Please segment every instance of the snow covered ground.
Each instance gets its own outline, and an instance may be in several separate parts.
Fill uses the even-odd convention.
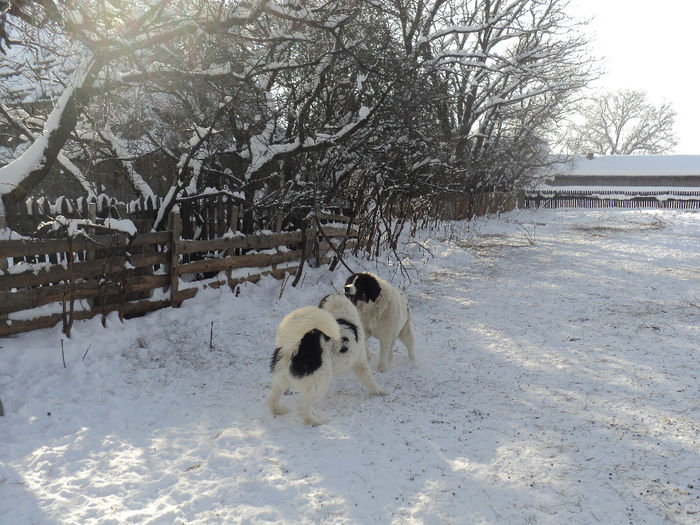
[[[0,393],[7,415],[0,419],[0,522],[4,524],[53,523],[553,523],[698,523],[700,519],[700,381],[698,377],[700,340],[700,213],[675,211],[523,210],[480,222],[447,224],[408,240],[402,251],[410,283],[393,264],[350,261],[357,267],[374,271],[406,290],[413,309],[420,363],[412,368],[400,343],[391,370],[375,376],[389,395],[373,398],[352,375],[336,379],[321,409],[329,424],[314,428],[304,426],[296,412],[273,418],[264,403],[269,384],[268,368],[276,326],[286,313],[341,288],[348,272],[307,271],[300,290],[271,279],[242,287],[238,296],[226,290],[202,290],[180,310],[170,309],[123,323],[112,317],[105,330],[98,319],[74,324],[72,339],[63,340],[66,368],[62,361],[60,327],[0,340]],[[376,365],[377,341],[369,344]],[[296,393],[282,399],[294,407]]]

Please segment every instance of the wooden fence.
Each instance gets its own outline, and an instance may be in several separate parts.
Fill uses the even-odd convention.
[[[467,196],[458,196],[441,201],[435,205],[435,209],[431,212],[434,217],[444,220],[461,220],[484,216],[490,214],[505,212],[514,210],[518,204],[515,193],[499,192],[493,192]]]
[[[9,222],[13,230],[25,234],[35,232],[41,223],[52,219],[59,215],[72,219],[85,218],[127,218],[131,220],[139,231],[150,231],[161,203],[163,199],[157,197],[144,199],[143,197],[128,203],[121,202],[105,195],[101,195],[90,200],[82,197],[78,198],[61,197],[52,202],[45,198],[28,198],[23,205],[17,207],[17,214]]]
[[[594,190],[562,190],[526,191],[523,206],[527,208],[544,208],[548,209],[561,208],[662,208],[671,209],[700,209],[700,189],[676,190],[663,191],[653,190],[598,189]]]
[[[14,215],[6,218],[0,217],[0,227],[7,225],[14,231],[30,236],[34,235],[41,224],[53,220],[59,215],[69,219],[127,219],[132,221],[139,232],[151,232],[163,199],[159,197],[140,198],[129,202],[122,202],[104,195],[99,195],[96,199],[61,197],[52,202],[45,198],[29,198],[22,205],[18,206]],[[240,198],[226,191],[185,197],[177,199],[183,226],[182,233],[183,238],[205,240],[218,238],[230,231],[236,232],[241,230],[243,218],[243,209]],[[290,222],[282,223],[282,214],[268,210],[268,213],[257,214],[253,219],[253,226],[255,230],[281,231],[290,227]],[[302,217],[312,212],[312,207],[296,208],[297,215]],[[332,208],[324,207],[324,209],[340,212],[340,208]]]
[[[177,307],[197,293],[198,285],[185,286],[181,277],[190,276],[195,279],[209,278],[204,285],[216,287],[228,285],[232,288],[244,281],[257,281],[263,274],[280,278],[296,274],[307,259],[314,264],[325,264],[332,259],[339,244],[346,248],[355,247],[355,242],[344,217],[319,214],[311,227],[299,231],[250,235],[234,234],[210,240],[189,240],[181,238],[182,224],[178,212],[171,213],[168,231],[130,234],[86,226],[84,234],[56,239],[21,239],[0,241],[0,337],[63,323],[63,331],[69,336],[74,321],[89,318],[114,312],[122,319],[171,306]]]

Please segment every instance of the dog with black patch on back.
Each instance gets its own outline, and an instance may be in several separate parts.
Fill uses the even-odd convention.
[[[364,352],[364,340],[358,347],[360,323],[359,318],[352,319],[351,313],[343,312],[343,319],[348,324],[339,324],[333,315],[324,309],[308,305],[292,312],[284,318],[278,329],[276,337],[276,348],[273,354],[270,365],[272,383],[267,403],[272,413],[277,415],[286,413],[290,410],[280,403],[280,398],[291,385],[300,392],[298,411],[305,423],[315,426],[322,424],[325,420],[312,414],[314,408],[327,392],[333,377],[345,371],[350,367],[354,370],[360,380],[375,394],[385,393],[376,384],[369,371]],[[358,333],[358,339],[354,340],[353,325]],[[358,360],[357,355],[362,355],[365,366]],[[329,305],[335,301],[326,301]]]
[[[376,337],[380,343],[380,352],[377,370],[382,372],[387,370],[393,357],[394,342],[397,338],[403,342],[407,349],[410,361],[415,362],[414,346],[415,340],[413,325],[407,299],[404,293],[397,289],[381,278],[368,272],[362,272],[351,275],[346,281],[344,288],[345,294],[356,307],[359,313],[365,333],[365,338]]]
[[[332,315],[338,324],[341,337],[341,347],[337,355],[333,354],[333,367],[334,375],[337,376],[351,370],[362,384],[373,394],[383,395],[387,392],[378,386],[369,367],[366,350],[364,329],[358,311],[351,301],[343,295],[337,294],[332,294],[323,298],[318,306]]]

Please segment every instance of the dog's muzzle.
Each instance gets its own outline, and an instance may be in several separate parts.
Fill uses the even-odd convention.
[[[344,288],[344,292],[346,297],[351,300],[352,304],[356,304],[356,296],[353,289],[355,287],[352,285],[346,285]]]

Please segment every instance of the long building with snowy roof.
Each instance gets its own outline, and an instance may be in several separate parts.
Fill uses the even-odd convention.
[[[636,155],[602,156],[575,156],[569,161],[554,164],[550,169],[554,173],[547,181],[526,191],[526,206],[560,207],[653,207],[700,208],[700,155]]]

